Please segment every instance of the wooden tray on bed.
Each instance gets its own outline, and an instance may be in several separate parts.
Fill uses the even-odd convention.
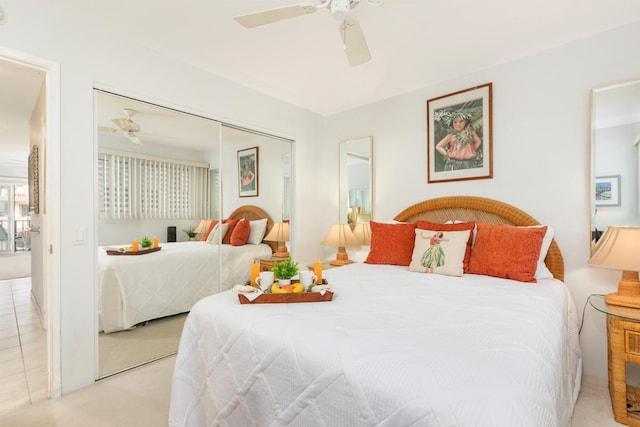
[[[137,251],[124,251],[112,249],[107,249],[106,252],[109,255],[141,255],[156,252],[160,250],[161,250],[161,246],[156,248],[140,249]]]
[[[291,303],[314,302],[332,301],[333,292],[327,291],[323,295],[319,292],[285,293],[287,294],[263,294],[251,301],[245,296],[241,294],[237,294],[241,304],[251,304],[274,303]]]
[[[261,295],[252,301],[242,294],[238,294],[238,297],[241,304],[281,303],[290,303],[313,302],[318,302],[331,301],[333,297],[333,292],[327,291],[323,295],[319,292],[312,292],[292,293],[278,294],[266,293]],[[327,284],[326,279],[322,279],[322,284]],[[298,282],[298,280],[293,280],[292,283]]]

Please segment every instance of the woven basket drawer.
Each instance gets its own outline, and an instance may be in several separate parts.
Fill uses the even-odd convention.
[[[626,353],[640,356],[640,332],[633,331],[629,330],[625,330],[625,341]]]

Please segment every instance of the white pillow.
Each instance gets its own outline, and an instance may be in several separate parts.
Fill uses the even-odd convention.
[[[229,227],[229,223],[217,223],[207,237],[206,242],[212,244],[219,244],[225,236],[227,232]]]
[[[257,245],[261,243],[265,235],[267,226],[267,219],[265,218],[263,219],[250,221],[250,232],[246,244],[250,244]]]
[[[551,226],[547,225],[547,229],[543,238],[537,265],[535,276],[536,280],[545,279],[549,279],[554,277],[547,267],[544,261],[551,243],[554,235],[554,231]],[[539,228],[544,226],[542,225],[536,225],[538,226],[522,227],[520,228]]]
[[[410,271],[439,274],[451,276],[463,276],[463,262],[471,230],[455,231],[438,231],[419,229],[415,229],[416,235],[414,249],[411,262],[409,266]],[[441,265],[435,265],[429,269],[425,264],[429,259],[432,261],[440,261]]]

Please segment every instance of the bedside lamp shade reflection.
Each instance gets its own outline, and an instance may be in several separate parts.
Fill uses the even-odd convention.
[[[352,231],[348,224],[334,224],[321,244],[327,246],[338,246],[338,251],[334,260],[330,262],[330,265],[339,266],[345,265],[354,262],[349,259],[345,247],[348,246],[355,246],[360,245],[360,243]]]
[[[593,254],[588,263],[592,266],[613,269],[622,270],[622,277],[619,283],[617,292],[606,295],[605,300],[607,304],[636,308],[640,308],[640,284],[638,272],[640,271],[640,228],[631,226],[609,226],[597,243]]]
[[[197,235],[198,240],[206,240],[207,235],[206,237],[202,235],[208,231],[210,226],[213,221],[211,220],[201,220],[197,227],[193,230]]]
[[[364,223],[357,223],[353,229],[353,233],[359,242],[360,245],[370,245],[371,239],[371,230],[369,222]]]
[[[285,242],[289,240],[289,222],[280,222],[278,223],[274,223],[271,229],[267,235],[264,239],[266,241],[272,241],[277,242],[277,250],[272,255],[273,258],[281,258],[285,259],[289,257],[289,253]]]

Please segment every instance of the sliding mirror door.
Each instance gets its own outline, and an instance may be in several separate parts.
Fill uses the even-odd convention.
[[[214,246],[200,240],[206,230],[192,240],[187,232],[211,223],[220,210],[219,152],[220,122],[96,90],[96,135],[98,150],[97,250],[98,268],[97,276],[99,369],[96,377],[101,378],[176,352],[184,319],[194,300],[215,292],[218,282],[218,256]]]
[[[250,212],[255,205],[261,213],[265,213],[274,224],[283,223],[288,225],[291,219],[292,181],[292,141],[271,135],[223,124],[222,129],[221,159],[222,169],[222,217],[227,218],[235,212],[247,210],[247,214],[242,213],[238,215],[254,217]],[[232,261],[222,262],[222,284],[239,284],[247,279],[246,274],[250,268],[250,261],[236,256]],[[273,246],[261,252],[249,243],[241,251],[255,250],[252,259],[270,259],[273,251],[278,243],[287,245],[290,253],[291,249],[289,242],[293,237],[287,234],[279,237],[283,241],[271,240],[263,242]],[[273,239],[265,234],[264,239]],[[260,238],[252,243],[259,243]]]

